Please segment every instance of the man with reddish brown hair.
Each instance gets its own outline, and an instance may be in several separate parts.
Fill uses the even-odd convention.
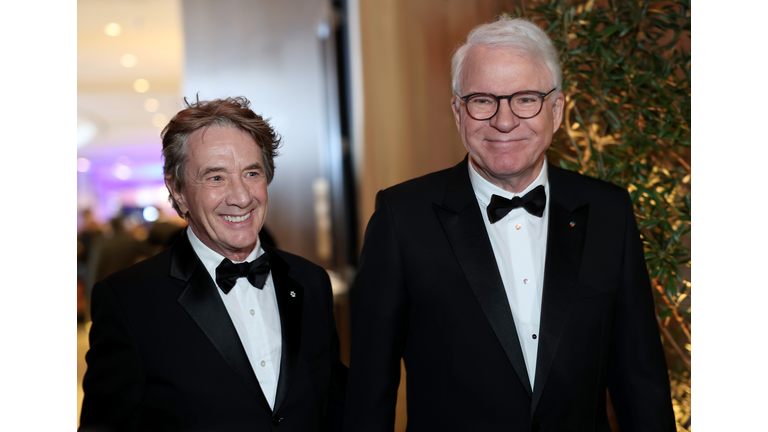
[[[333,297],[327,272],[309,261],[263,244],[258,237],[267,213],[267,187],[273,178],[275,153],[281,140],[268,123],[252,111],[245,97],[191,102],[171,120],[162,133],[165,177],[173,207],[190,225],[173,246],[150,259],[105,278],[94,286],[88,367],[83,384],[85,394],[80,430],[240,431],[245,430],[327,431],[340,429],[346,369],[341,362],[333,312]]]

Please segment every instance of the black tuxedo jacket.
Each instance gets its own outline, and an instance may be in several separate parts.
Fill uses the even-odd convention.
[[[86,356],[88,367],[83,381],[84,397],[80,430],[193,431],[315,431],[339,429],[346,368],[339,362],[339,349],[333,313],[333,299],[329,277],[323,269],[297,256],[263,245],[270,258],[282,330],[282,354],[274,412],[269,406],[214,282],[194,252],[185,232],[172,247],[151,258],[110,276],[95,285],[92,297],[92,326],[90,332],[90,349]]]
[[[393,431],[401,356],[406,366],[408,431],[610,431],[606,411],[606,392],[608,388],[622,431],[675,431],[668,376],[653,307],[653,299],[631,201],[625,189],[549,165],[550,201],[544,284],[536,374],[532,391],[510,307],[471,183],[466,158],[460,165],[380,191],[366,233],[359,269],[352,291],[352,346],[345,418],[345,432]]]

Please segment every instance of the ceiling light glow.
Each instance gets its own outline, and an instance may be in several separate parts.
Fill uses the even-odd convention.
[[[118,36],[121,32],[121,27],[119,24],[115,23],[109,23],[109,24],[105,26],[104,31],[108,36]]]
[[[145,79],[138,79],[133,83],[134,90],[140,93],[144,93],[148,91],[150,87],[150,86],[149,82]]]
[[[135,66],[137,62],[137,57],[131,54],[126,54],[121,57],[120,61],[121,65],[127,68],[131,68]]]
[[[82,118],[78,116],[77,121],[77,147],[79,148],[85,145],[91,141],[95,136],[98,131],[97,126],[92,122],[86,119]]]
[[[153,222],[157,220],[159,216],[159,212],[158,209],[152,206],[148,206],[143,209],[143,218],[148,222]]]
[[[167,186],[162,186],[157,189],[157,196],[161,202],[165,202],[168,201],[169,197],[169,193],[167,188],[165,187]]]
[[[127,180],[131,177],[132,171],[128,166],[118,163],[113,166],[112,172],[115,177],[121,180]]]
[[[78,172],[84,172],[82,173],[89,171],[90,167],[91,164],[89,160],[85,158],[78,158],[77,161],[77,168]]]
[[[160,128],[164,128],[167,124],[167,120],[166,116],[160,113],[157,114],[152,117],[152,122],[156,127]]]
[[[135,199],[137,205],[141,207],[149,206],[154,205],[156,201],[156,197],[153,190],[149,188],[144,188],[139,190],[136,194]]]
[[[144,105],[145,110],[149,112],[156,112],[159,108],[159,101],[153,98],[148,98],[150,99],[145,100]]]

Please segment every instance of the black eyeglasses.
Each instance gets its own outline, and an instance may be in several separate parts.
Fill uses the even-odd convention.
[[[511,111],[518,117],[522,119],[527,119],[532,118],[539,114],[543,106],[544,99],[550,94],[556,90],[556,87],[547,93],[530,90],[521,91],[510,95],[502,96],[498,96],[486,93],[475,93],[461,97],[460,98],[465,102],[468,114],[474,119],[479,121],[488,120],[494,117],[497,113],[502,99],[508,99]]]

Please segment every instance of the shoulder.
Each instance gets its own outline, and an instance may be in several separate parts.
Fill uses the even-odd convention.
[[[387,208],[393,212],[411,217],[418,215],[424,212],[433,213],[433,204],[443,202],[446,194],[452,194],[458,191],[466,190],[471,192],[471,187],[465,159],[454,167],[438,171],[400,183],[380,191],[376,198],[376,209]]]
[[[274,254],[288,265],[288,274],[295,280],[300,283],[309,281],[314,282],[319,282],[329,281],[329,276],[327,271],[322,267],[302,257],[279,249],[268,247],[264,247],[270,254]]]
[[[599,200],[618,201],[625,202],[628,197],[628,192],[624,188],[612,183],[565,169],[550,165],[549,170],[550,183],[556,187],[569,187],[576,191],[584,199],[588,201]]]
[[[455,173],[459,166],[450,168],[430,173],[395,185],[380,191],[380,194],[385,195],[391,200],[401,200],[418,199],[438,193],[443,193],[452,173]]]
[[[160,274],[168,274],[171,260],[171,253],[169,248],[152,257],[143,260],[131,266],[107,276],[104,280],[114,283],[119,281],[128,280],[138,277],[148,276]]]
[[[106,277],[96,285],[105,285],[110,287],[117,293],[129,292],[138,295],[148,291],[155,291],[158,285],[171,284],[174,279],[170,277],[171,257],[171,249],[167,249],[154,256],[141,261],[129,267],[111,274]],[[94,289],[98,289],[95,285]]]

